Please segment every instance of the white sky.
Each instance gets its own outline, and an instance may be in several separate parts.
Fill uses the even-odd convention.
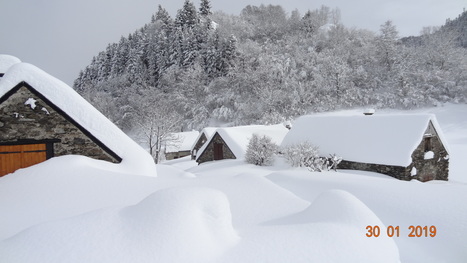
[[[174,18],[177,9],[182,7],[184,0],[18,0],[1,0],[0,17],[0,54],[9,54],[39,67],[70,85],[77,76],[80,70],[90,63],[93,57],[106,48],[107,44],[117,42],[122,35],[126,36],[150,21],[151,15],[156,12],[159,4],[166,8]],[[332,8],[337,7],[341,10],[342,20],[346,26],[368,29],[378,31],[381,24],[388,20],[392,20],[399,30],[400,36],[417,35],[424,26],[439,26],[444,24],[447,18],[455,19],[467,5],[466,0],[394,0],[390,1],[378,0],[289,0],[285,1],[273,0],[239,0],[233,1],[211,0],[212,9],[238,15],[246,5],[274,4],[283,6],[289,13],[296,8],[303,14],[309,9],[317,9],[323,4]],[[195,5],[199,7],[199,0],[194,0]]]

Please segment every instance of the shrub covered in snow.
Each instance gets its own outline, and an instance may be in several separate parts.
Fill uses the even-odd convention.
[[[289,164],[295,167],[305,167],[311,171],[318,171],[320,172],[324,170],[328,171],[332,169],[336,170],[337,166],[343,159],[334,154],[330,155],[330,158],[320,157],[319,154],[318,148],[307,141],[303,142],[289,145],[281,150]]]
[[[283,149],[283,153],[287,161],[294,167],[306,167],[310,170],[313,171],[317,170],[317,166],[321,166],[321,159],[318,154],[318,147],[317,147],[306,141],[305,142],[293,144],[289,145]]]
[[[269,136],[264,135],[260,136],[256,134],[253,134],[249,141],[245,155],[245,159],[247,163],[249,163],[261,166],[265,166],[272,165],[274,160],[274,155],[278,148],[278,147],[272,140]]]

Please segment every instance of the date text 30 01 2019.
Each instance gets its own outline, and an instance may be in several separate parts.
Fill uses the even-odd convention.
[[[408,227],[408,237],[435,237],[437,233],[437,229],[435,225],[429,226],[418,226],[420,225],[414,226],[412,225]],[[380,227],[376,225],[377,226],[367,226],[366,229],[367,230],[366,235],[368,237],[379,237],[381,234],[381,229]],[[400,237],[401,232],[400,230],[400,226],[391,226],[391,225],[386,228],[386,235],[389,237]]]

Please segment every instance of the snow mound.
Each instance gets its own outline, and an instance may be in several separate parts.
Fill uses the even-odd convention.
[[[353,195],[346,191],[342,190],[328,190],[319,195],[313,202],[304,212],[308,218],[315,222],[328,222],[346,224],[360,226],[375,225],[384,226],[380,220],[366,205]]]
[[[353,195],[343,190],[328,190],[319,195],[310,206],[303,211],[294,215],[268,222],[263,229],[259,229],[242,236],[242,243],[223,257],[221,262],[290,262],[290,256],[294,262],[400,262],[399,250],[394,240],[386,235],[386,229],[380,220],[369,208]],[[382,234],[378,237],[366,237],[367,225],[380,227]],[[283,253],[277,251],[288,251]]]
[[[381,227],[384,227],[379,219],[366,205],[353,195],[347,191],[334,189],[325,191],[316,197],[316,199],[303,211],[289,217],[273,221],[273,223],[288,224],[294,224],[317,223],[322,222],[343,224],[352,226],[363,227],[363,229],[368,225],[377,225]]]
[[[112,209],[102,210],[68,219],[35,226],[11,238],[0,243],[0,253],[2,262],[36,262],[169,262],[204,262],[214,260],[221,255],[224,251],[237,243],[238,238],[231,224],[231,217],[228,199],[223,193],[213,189],[192,187],[190,188],[172,188],[159,191],[151,195],[136,205],[120,209]],[[34,244],[25,251],[24,244]]]
[[[27,228],[44,222],[66,218],[111,206],[123,206],[134,205],[150,194],[154,192],[161,183],[156,177],[143,176],[122,172],[119,165],[78,155],[66,155],[68,156],[55,157],[31,167],[20,169],[13,173],[0,178],[0,210],[4,216],[0,216],[0,240],[10,237]]]
[[[194,161],[192,161],[190,156],[182,157],[184,158],[188,158],[191,160],[188,162],[186,162],[182,164],[176,162],[183,158],[176,159],[172,160],[175,162],[168,161],[164,163],[160,164],[157,165],[157,167],[158,177],[160,174],[163,179],[168,178],[196,178],[196,176],[192,173],[188,172],[183,169],[185,164],[185,166],[193,166]],[[170,165],[168,164],[166,163],[170,163]]]

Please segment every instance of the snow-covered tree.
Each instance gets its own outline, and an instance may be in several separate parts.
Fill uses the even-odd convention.
[[[376,38],[377,53],[377,57],[384,68],[387,72],[391,72],[393,70],[394,66],[398,61],[398,50],[397,48],[398,32],[395,25],[393,25],[392,21],[388,19],[380,28],[380,35]]]
[[[278,147],[272,140],[271,138],[265,135],[259,136],[261,135],[253,134],[249,141],[245,155],[246,162],[252,164],[262,166],[268,166],[273,164],[274,160],[274,155],[277,151]]]
[[[199,23],[199,19],[198,14],[196,8],[192,2],[188,0],[185,0],[184,4],[182,8],[183,9],[178,10],[175,20],[175,24],[177,27],[184,28],[190,28],[192,29],[195,25]]]
[[[149,89],[143,91],[144,96],[139,100],[137,108],[136,105],[132,114],[137,123],[136,132],[139,139],[147,146],[149,153],[153,156],[155,163],[159,163],[163,157],[163,147],[176,139],[171,134],[180,130],[182,122],[181,116],[177,114],[175,105],[168,100],[161,94],[156,94]]]
[[[201,0],[200,7],[200,12],[199,10],[200,15],[205,17],[211,15],[212,13],[211,8],[211,4],[209,0]]]

